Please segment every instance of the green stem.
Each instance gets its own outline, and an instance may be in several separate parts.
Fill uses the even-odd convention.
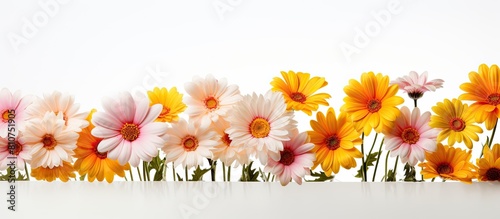
[[[362,135],[361,154],[362,152],[362,181],[365,182],[367,181],[367,175],[365,159],[364,156],[365,158],[364,147],[364,131],[362,134]]]
[[[271,174],[270,176],[271,173],[269,172],[266,179],[268,183],[269,181],[270,183],[270,178]]]
[[[176,181],[176,176],[177,178],[176,174],[174,162],[172,162],[173,177],[173,181]]]
[[[416,109],[417,105],[417,99],[414,99],[414,106]]]
[[[224,162],[222,163],[223,177],[223,181],[226,182],[226,168]]]
[[[27,179],[28,182],[30,179],[28,170],[26,161],[24,161],[25,172]]]
[[[492,134],[488,142],[487,141],[487,145],[490,149],[492,146],[493,138],[494,138],[498,122],[498,117],[495,123],[495,125],[493,129]],[[483,155],[483,150],[481,150],[481,154],[479,158],[481,158]]]
[[[128,180],[126,176],[125,174],[124,177],[125,181],[129,181]]]
[[[241,176],[242,180],[243,181],[248,181],[246,180],[245,171],[245,164],[243,164],[242,169],[242,173],[241,171],[242,177]]]
[[[132,169],[129,169],[130,177],[131,177],[131,181],[134,181]]]
[[[388,151],[386,156],[385,163],[385,174],[384,178],[387,179],[388,169],[388,160],[390,152],[391,151]]]
[[[141,175],[139,167],[136,168],[139,176],[140,181],[143,181]]]
[[[374,139],[374,140],[372,144],[371,148],[368,154],[371,154],[377,139],[378,135],[378,133],[376,133]]]
[[[271,182],[274,182],[275,178],[275,177],[274,173],[271,180]]]
[[[396,176],[396,172],[399,159],[399,155],[398,157],[397,155],[394,168],[394,176]]]
[[[208,159],[209,163],[211,167],[210,172],[211,170],[211,177],[212,181],[215,181],[216,175],[216,164],[217,162],[210,159]]]
[[[431,182],[434,182],[436,178],[435,176],[434,178],[432,178]]]
[[[374,182],[375,178],[375,176],[377,172],[378,167],[381,154],[382,150],[382,147],[385,139],[381,139],[383,140],[381,141],[379,149],[376,163],[373,176],[372,178],[372,182]]]
[[[231,166],[228,166],[227,180],[230,181],[231,181]]]
[[[188,181],[188,169],[186,165],[185,168],[185,181]]]

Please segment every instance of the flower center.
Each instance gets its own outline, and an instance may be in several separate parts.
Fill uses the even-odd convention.
[[[217,100],[213,97],[211,97],[207,98],[204,102],[206,107],[207,108],[211,110],[217,108],[219,104]]]
[[[437,170],[438,174],[449,174],[453,172],[453,168],[450,164],[446,163],[441,163],[443,164],[438,165]]]
[[[409,92],[408,95],[410,98],[416,100],[422,97],[423,95],[423,93],[419,91],[412,91],[414,92]]]
[[[414,144],[419,141],[420,136],[419,132],[415,129],[411,127],[404,129],[401,135],[402,140],[407,143],[410,144]]]
[[[450,122],[449,124],[451,129],[455,131],[461,131],[465,129],[465,122],[460,118],[453,118]]]
[[[289,148],[285,148],[284,150],[280,152],[281,157],[279,162],[286,166],[290,165],[294,162],[295,156],[293,152]]]
[[[193,151],[197,149],[198,145],[198,141],[196,137],[190,135],[185,137],[182,140],[182,144],[186,152],[187,151]]]
[[[325,139],[325,143],[328,149],[333,150],[335,150],[339,148],[340,146],[340,140],[337,135],[332,135]]]
[[[8,110],[5,110],[2,114],[2,118],[4,122],[7,122],[9,120],[9,116],[10,114]]]
[[[231,146],[230,145],[232,141],[229,137],[230,136],[226,133],[223,133],[225,134],[221,137],[221,141],[227,146]]]
[[[23,149],[23,145],[21,144],[17,141],[15,141],[15,148],[13,152],[13,156],[14,155],[18,156],[19,154]]]
[[[270,125],[268,121],[262,118],[256,118],[251,122],[250,127],[250,131],[253,137],[258,138],[262,138],[267,137],[270,132]]]
[[[498,105],[500,102],[500,94],[496,93],[492,93],[494,94],[490,94],[488,97],[488,103],[492,105]]]
[[[43,137],[42,142],[44,144],[44,148],[48,150],[52,150],[57,144],[57,143],[54,137],[50,134],[47,134]]]
[[[98,158],[102,159],[106,159],[107,157],[107,152],[102,153],[98,151],[97,146],[98,148],[99,143],[103,140],[102,139],[98,139],[92,143],[94,153]]]
[[[170,108],[169,108],[165,106],[163,106],[162,110],[159,116],[161,118],[163,118],[167,116],[170,111]]]
[[[370,113],[373,113],[379,111],[381,107],[381,103],[380,101],[376,99],[374,99],[370,100],[367,104],[367,108]]]
[[[122,136],[125,140],[129,141],[133,141],[137,139],[139,136],[140,132],[139,127],[135,124],[125,123],[122,128],[121,131]]]
[[[500,180],[500,169],[495,168],[491,168],[489,169],[488,169],[486,173],[486,177],[488,181],[493,181]]]
[[[306,101],[306,97],[303,93],[299,92],[295,92],[290,95],[290,97],[293,101],[303,103]]]

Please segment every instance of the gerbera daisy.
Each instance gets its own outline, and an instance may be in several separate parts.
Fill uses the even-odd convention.
[[[212,153],[210,150],[217,144],[216,133],[210,130],[209,124],[200,124],[199,121],[189,123],[185,120],[181,118],[178,122],[167,129],[165,136],[165,145],[161,148],[166,155],[166,162],[171,162],[173,161],[176,166],[181,165],[188,168],[194,167],[200,165],[202,165],[205,158],[212,158]]]
[[[444,98],[444,102],[438,102],[437,105],[432,107],[432,109],[436,115],[431,116],[431,120],[429,124],[432,128],[437,128],[442,129],[437,138],[437,142],[441,142],[448,137],[448,145],[453,146],[456,142],[460,143],[463,141],[468,148],[472,149],[472,140],[477,141],[480,139],[477,133],[482,133],[483,131],[480,127],[474,124],[474,111],[469,108],[467,104],[463,104],[460,100],[456,99],[450,100]]]
[[[124,166],[119,164],[118,161],[109,159],[106,152],[100,153],[97,149],[98,144],[103,140],[95,137],[90,133],[94,126],[91,122],[92,115],[97,110],[92,110],[87,118],[90,124],[80,132],[77,144],[77,147],[74,151],[76,160],[74,164],[74,167],[80,175],[87,175],[88,181],[93,182],[97,178],[98,181],[103,181],[105,178],[107,182],[110,183],[114,180],[114,175],[117,175],[121,177],[125,176],[125,170],[130,170],[130,167],[128,163]]]
[[[282,141],[286,141],[290,140],[289,136],[289,131],[295,129],[297,125],[292,111],[287,111],[283,95],[279,92],[268,91],[265,95],[260,95],[254,94],[244,96],[242,101],[236,105],[234,109],[228,118],[231,125],[226,131],[234,144],[241,145],[245,148],[254,147],[256,148],[258,158],[263,165],[265,165],[269,156],[276,161],[280,161],[280,155],[279,151],[283,151],[283,146]]]
[[[0,137],[7,138],[8,130],[9,119],[13,119],[15,122],[15,133],[16,135],[18,130],[24,130],[24,126],[26,118],[26,108],[31,104],[33,100],[32,96],[27,96],[21,97],[21,91],[16,91],[13,95],[7,88],[3,88],[0,92],[0,115],[2,116],[0,119]]]
[[[346,169],[356,167],[356,162],[354,158],[362,158],[362,153],[354,146],[362,144],[359,132],[355,130],[352,123],[347,118],[345,113],[342,111],[337,119],[334,109],[330,107],[325,115],[321,112],[316,113],[316,120],[311,120],[310,123],[312,131],[308,131],[311,141],[315,146],[312,150],[315,153],[316,157],[313,168],[314,170],[319,164],[328,177],[333,173],[338,173],[341,166]]]
[[[19,137],[22,136],[22,132],[19,132],[15,141],[14,140],[14,145],[9,148],[9,142],[7,138],[0,138],[0,170],[6,170],[9,164],[11,163],[12,159],[16,159],[16,170],[25,170],[25,162],[29,163],[31,156],[30,151],[31,149],[29,145],[26,145],[24,141]]]
[[[460,88],[467,93],[459,95],[459,100],[465,100],[476,101],[470,106],[475,113],[475,121],[479,123],[486,122],[485,126],[487,130],[493,129],[498,118],[500,118],[500,71],[498,65],[493,65],[489,67],[485,64],[481,64],[477,72],[472,71],[469,74],[470,83],[464,83],[460,85]]]
[[[332,97],[328,94],[324,93],[313,94],[318,90],[324,87],[328,84],[323,77],[315,77],[311,78],[309,73],[296,72],[291,71],[287,72],[281,71],[282,79],[278,77],[274,77],[272,82],[270,83],[273,87],[272,90],[283,93],[287,106],[287,110],[300,110],[310,116],[312,115],[312,111],[318,110],[320,104],[327,106],[330,104],[325,100]]]
[[[475,176],[475,166],[470,162],[471,156],[471,149],[467,152],[459,148],[455,148],[451,146],[445,145],[438,143],[437,146],[437,150],[434,152],[425,152],[425,155],[427,162],[419,163],[419,166],[423,168],[421,172],[424,179],[428,179],[438,177],[449,180],[457,180],[462,182],[471,183]]]
[[[155,121],[158,122],[176,122],[179,118],[178,114],[182,113],[187,107],[182,101],[183,95],[177,91],[177,87],[172,87],[169,91],[165,88],[160,88],[156,87],[151,91],[147,91],[150,102],[150,105],[159,104],[163,106],[161,113]]]
[[[63,118],[68,129],[77,132],[82,131],[80,130],[88,125],[88,123],[85,119],[88,112],[78,113],[79,105],[74,102],[74,96],[70,95],[63,94],[59,91],[55,91],[51,94],[44,94],[42,98],[37,98],[27,109],[28,119],[37,118],[41,118],[45,116],[47,112],[53,112],[56,114],[62,113]]]
[[[75,170],[70,162],[64,162],[59,166],[51,168],[47,167],[43,167],[33,168],[30,175],[36,179],[39,180],[44,180],[50,182],[51,182],[59,178],[61,181],[66,182],[71,178],[76,178]]]
[[[431,128],[428,124],[431,116],[430,112],[426,112],[421,115],[418,107],[414,108],[412,112],[404,105],[401,109],[401,114],[396,119],[393,126],[387,127],[384,131],[386,150],[391,150],[391,156],[400,156],[402,163],[407,163],[412,166],[416,165],[418,161],[423,161],[425,158],[425,151],[432,152],[436,150],[436,139],[439,131]]]
[[[298,184],[302,184],[302,179],[305,175],[309,173],[315,159],[315,155],[311,151],[315,144],[308,143],[309,138],[306,132],[303,132],[299,134],[297,130],[292,132],[291,140],[283,142],[284,147],[282,151],[280,151],[280,161],[275,161],[269,158],[267,164],[264,169],[265,172],[271,172],[276,175],[282,186],[286,186],[292,179]]]
[[[397,84],[401,90],[405,91],[408,95],[412,99],[416,100],[422,97],[425,92],[430,91],[435,91],[436,89],[441,88],[444,82],[442,79],[435,79],[427,82],[428,74],[425,70],[420,76],[416,71],[411,71],[408,75],[398,78],[390,84]]]
[[[148,98],[144,96],[138,96],[134,99],[129,92],[122,92],[114,98],[108,97],[103,98],[102,102],[105,112],[96,112],[92,118],[92,124],[95,125],[91,132],[95,137],[104,139],[98,145],[98,152],[103,153],[107,152],[107,157],[113,160],[118,160],[120,165],[124,165],[129,162],[132,167],[137,167],[141,161],[150,162],[152,158],[157,156],[159,152],[159,148],[165,143],[161,137],[165,132],[167,127],[167,123],[157,122],[152,122],[160,115],[162,108],[162,104],[156,104],[150,107]]]
[[[344,90],[347,95],[344,99],[345,103],[340,110],[346,112],[349,119],[353,121],[358,132],[364,132],[365,135],[369,135],[373,127],[377,133],[382,132],[384,126],[389,126],[391,122],[393,122],[399,114],[399,110],[396,106],[403,103],[404,99],[396,95],[398,89],[398,85],[393,85],[389,86],[389,77],[379,73],[375,75],[373,72],[362,73],[360,82],[353,79],[350,80],[348,86],[344,87]]]
[[[38,118],[30,119],[28,123],[21,139],[24,143],[24,145],[31,147],[31,154],[32,158],[31,163],[32,168],[42,167],[47,168],[53,168],[62,165],[62,161],[71,162],[72,160],[73,151],[76,147],[76,142],[78,138],[78,134],[75,132],[66,128],[65,124],[65,120],[63,120],[63,113],[61,112],[56,115],[54,112],[47,112],[43,118]]]
[[[500,181],[500,144],[495,144],[491,150],[488,146],[484,146],[483,151],[483,157],[479,159],[476,160],[476,164],[478,167],[478,180],[481,181]]]
[[[239,88],[237,85],[228,85],[226,79],[222,79],[218,80],[209,74],[205,78],[197,77],[199,76],[194,77],[192,82],[187,82],[185,85],[185,90],[189,95],[186,99],[186,104],[189,106],[186,112],[190,117],[190,119],[197,120],[201,120],[201,123],[208,124],[212,121],[216,121],[220,117],[225,117],[227,113],[233,106],[236,103],[241,99]]]
[[[213,154],[213,160],[219,160],[228,166],[235,165],[234,167],[238,167],[242,160],[242,156],[248,156],[245,151],[241,148],[241,145],[232,144],[232,140],[229,138],[229,134],[226,133],[226,130],[230,127],[230,123],[223,119],[220,119],[216,122],[212,123],[211,129],[215,130],[217,134],[216,138],[218,139],[217,144],[211,150]]]

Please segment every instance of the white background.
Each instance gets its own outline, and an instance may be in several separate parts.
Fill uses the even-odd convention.
[[[445,80],[444,88],[425,95],[418,103],[424,111],[445,98],[454,98],[463,92],[457,87],[468,80],[468,73],[476,70],[481,63],[497,64],[499,60],[500,36],[498,29],[500,18],[498,1],[427,1],[405,0],[358,1],[252,0],[127,1],[10,1],[0,1],[0,87],[7,87],[10,91],[20,90],[25,94],[39,95],[56,90],[74,95],[82,110],[101,109],[101,98],[119,91],[144,91],[155,86],[178,87],[180,92],[184,93],[183,85],[195,75],[212,74],[219,78],[226,77],[231,84],[237,84],[244,95],[252,92],[263,93],[270,88],[269,82],[281,72],[290,70],[306,72],[326,78],[329,84],[320,91],[332,94],[331,104],[337,111],[343,103],[343,88],[351,78],[359,80],[361,73],[369,71],[380,72],[394,79],[414,71],[428,71],[431,79],[440,78]],[[296,115],[301,131],[308,130],[310,117],[300,113]],[[352,181],[352,171],[337,175],[336,181]],[[342,51],[341,44],[356,47],[356,52],[348,56]],[[368,34],[362,43],[356,42],[362,34]],[[412,102],[401,92],[406,101],[404,105],[412,106]],[[484,141],[489,131],[480,137]],[[47,2],[55,3],[46,9]]]

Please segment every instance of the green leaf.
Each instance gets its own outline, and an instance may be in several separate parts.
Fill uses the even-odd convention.
[[[80,181],[84,181],[86,176],[86,174],[85,174],[83,175],[82,175],[79,177]]]
[[[176,173],[178,181],[184,181],[182,177],[177,173]]]
[[[409,182],[417,182],[416,175],[415,167],[410,165],[407,163],[404,168],[405,174],[404,181]]]
[[[155,170],[155,174],[153,178],[154,181],[159,181],[163,180],[163,171],[165,164],[165,158],[161,159],[160,158],[160,154],[159,154],[150,161],[152,162],[147,163],[146,167],[149,175],[153,169]]]
[[[10,166],[6,171],[7,174],[5,175],[1,173],[0,174],[0,181],[9,181],[10,178],[11,180],[11,176],[9,174],[11,170]],[[25,175],[21,174],[21,172],[20,171],[16,171],[17,173],[17,177],[14,177],[16,181],[27,181],[28,179]]]
[[[367,172],[370,166],[374,166],[374,161],[375,163],[379,154],[378,152],[373,152],[367,156],[365,161],[367,170]],[[357,171],[357,175],[354,176],[357,178],[362,178],[363,172],[363,165],[361,165],[359,170]]]
[[[322,171],[318,172],[314,172],[310,171],[310,175],[316,179],[312,180],[304,180],[307,182],[319,182],[332,181],[334,179],[334,175],[328,176]]]
[[[396,172],[394,170],[390,169],[388,172],[387,176],[386,177],[386,182],[395,182],[396,180]]]
[[[197,167],[194,171],[192,175],[192,179],[188,181],[202,181],[203,177],[204,174],[211,170],[211,168],[203,169],[200,168],[200,166],[197,166]]]
[[[252,169],[253,161],[243,170],[243,174],[241,178],[240,177],[240,181],[253,182],[259,182],[258,178],[260,174],[259,173],[256,169]]]

